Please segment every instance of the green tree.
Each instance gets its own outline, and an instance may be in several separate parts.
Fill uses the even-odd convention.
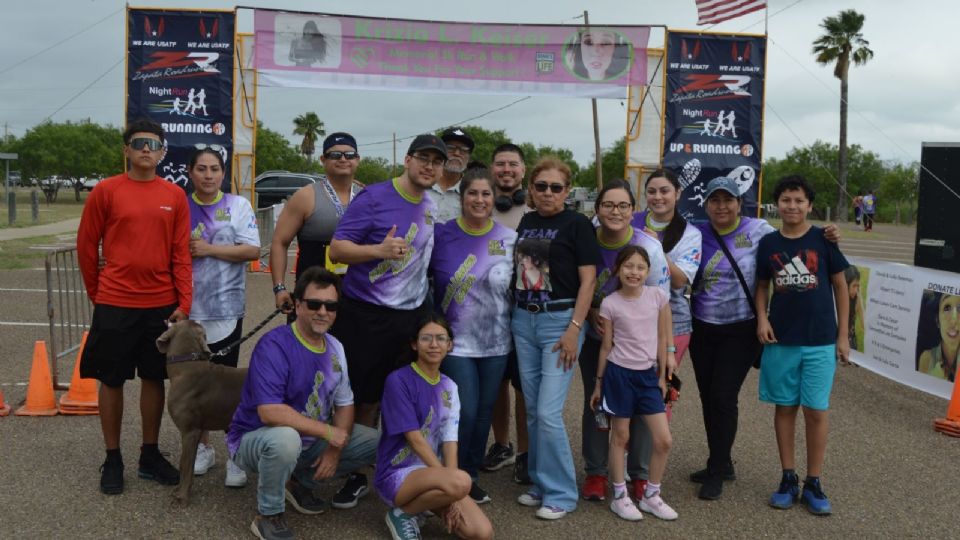
[[[122,134],[118,128],[111,126],[103,126],[86,121],[75,123],[69,121],[64,123],[44,122],[27,131],[23,138],[13,141],[10,150],[19,154],[18,164],[24,178],[56,175],[66,178],[77,179],[81,177],[100,176],[119,173],[123,169]]]
[[[626,164],[626,141],[625,137],[621,137],[610,147],[602,151],[601,167],[603,182],[605,183],[613,179],[624,179]],[[580,170],[574,182],[575,185],[580,186],[587,187],[591,189],[597,189],[595,162],[594,160]]]
[[[359,164],[356,172],[354,178],[364,184],[369,185],[387,180],[391,178],[391,165],[390,161],[382,157],[362,157]]]
[[[304,136],[300,145],[300,150],[310,161],[315,151],[316,141],[325,135],[324,123],[315,112],[309,112],[296,117],[293,121],[295,127],[294,134]]]
[[[820,25],[825,33],[813,42],[813,52],[816,56],[816,61],[822,65],[834,64],[834,76],[841,81],[839,152],[837,168],[840,187],[840,194],[837,201],[838,217],[843,221],[847,221],[847,129],[849,69],[851,64],[862,65],[871,59],[874,54],[862,33],[865,16],[853,10],[843,10],[837,16],[826,17]]]
[[[897,224],[914,222],[918,194],[919,164],[915,162],[910,164],[896,163],[888,164],[880,182],[877,192],[881,208],[877,208],[889,219],[890,208],[892,204],[893,222]]]
[[[285,170],[293,172],[309,172],[310,164],[304,156],[281,134],[263,126],[262,122],[258,121],[256,141],[256,175],[269,170]]]

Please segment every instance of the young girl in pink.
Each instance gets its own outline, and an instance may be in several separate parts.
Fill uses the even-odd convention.
[[[610,509],[621,518],[631,521],[642,520],[641,510],[664,520],[675,520],[679,515],[660,498],[661,483],[672,440],[665,412],[664,399],[668,382],[676,365],[669,298],[662,289],[644,286],[650,267],[649,256],[642,247],[629,245],[618,253],[613,272],[619,281],[616,291],[603,299],[599,312],[603,338],[596,375],[598,382],[591,398],[593,408],[611,416],[611,426],[608,465],[613,486],[613,498]],[[653,451],[650,461],[649,480],[637,508],[627,492],[624,476],[624,454],[629,438],[630,420],[635,415],[642,415],[652,435]]]

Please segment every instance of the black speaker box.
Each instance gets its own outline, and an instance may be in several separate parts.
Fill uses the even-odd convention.
[[[960,199],[957,194],[960,194],[960,143],[946,143],[924,142],[922,146],[921,159],[922,166],[919,179],[918,212],[915,253],[915,266],[960,273]]]

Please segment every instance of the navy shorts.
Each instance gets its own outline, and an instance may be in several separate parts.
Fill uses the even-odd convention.
[[[629,418],[635,415],[650,415],[665,412],[664,397],[658,385],[659,379],[656,366],[643,370],[628,369],[608,361],[603,376],[601,394],[601,408],[611,416]]]
[[[126,380],[133,379],[136,374],[142,379],[163,381],[167,377],[165,356],[157,350],[156,339],[167,329],[166,320],[177,309],[176,305],[153,308],[129,308],[98,304],[94,308],[90,330],[81,360],[80,373],[82,378],[96,378],[109,387],[121,387]]]

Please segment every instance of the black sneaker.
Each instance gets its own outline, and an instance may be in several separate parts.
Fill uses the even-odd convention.
[[[284,518],[284,514],[282,513],[267,516],[263,515],[256,516],[250,527],[254,535],[262,540],[290,540],[294,539],[294,533],[286,523]]]
[[[331,502],[331,507],[339,509],[348,509],[357,506],[359,499],[367,495],[369,491],[367,479],[364,474],[357,473],[353,473],[348,476],[346,483],[343,486],[334,496]]]
[[[490,472],[495,471],[509,465],[514,464],[516,457],[512,442],[506,445],[502,445],[495,442],[489,449],[483,460],[482,470]]]
[[[112,461],[107,459],[101,467],[100,491],[105,494],[110,495],[122,494],[124,485],[123,475],[124,467],[122,461]]]
[[[315,496],[312,490],[294,481],[290,481],[285,489],[285,498],[299,513],[310,515],[314,515],[323,513],[325,509],[325,501]]]
[[[479,487],[479,485],[475,482],[473,482],[469,495],[473,499],[475,503],[479,505],[488,503],[492,501],[492,500],[486,491]]]
[[[698,495],[699,499],[710,500],[716,500],[721,497],[723,490],[723,479],[722,475],[717,475],[709,474],[702,482]]]
[[[514,466],[513,478],[516,483],[526,485],[532,485],[532,481],[528,472],[528,453],[524,452],[516,455]]]
[[[690,481],[697,483],[703,483],[710,475],[710,470],[706,468],[692,473],[689,476]],[[736,476],[734,466],[732,462],[724,466],[722,473],[722,481],[736,481]]]
[[[180,473],[163,455],[158,452],[151,452],[145,453],[141,452],[139,460],[138,476],[141,478],[154,480],[163,485],[177,485],[180,481]]]

